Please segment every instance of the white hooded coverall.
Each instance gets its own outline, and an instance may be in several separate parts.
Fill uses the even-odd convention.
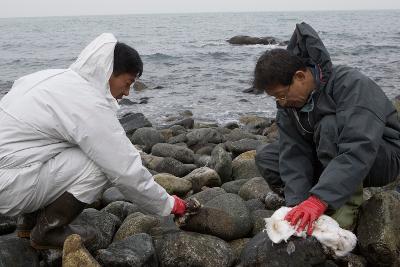
[[[119,188],[126,198],[153,213],[161,215],[169,215],[174,204],[174,199],[159,185],[155,182],[147,169],[143,167],[139,153],[128,139],[116,116],[118,104],[111,94],[108,82],[113,70],[114,49],[117,41],[112,34],[102,34],[89,44],[81,53],[76,61],[67,69],[50,69],[28,75],[16,80],[11,90],[0,102],[0,214],[11,216],[35,211],[51,203],[66,191],[72,194],[79,200],[86,203],[91,203],[97,199],[107,185],[113,185]]]

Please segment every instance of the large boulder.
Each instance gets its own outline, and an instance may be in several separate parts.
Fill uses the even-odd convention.
[[[8,216],[0,215],[0,235],[3,235],[14,232],[14,231],[16,228],[17,217],[12,217]]]
[[[163,143],[166,141],[165,140],[162,134],[157,130],[153,128],[149,127],[145,127],[136,130],[130,139],[133,144],[139,145],[144,148],[143,149],[144,152],[149,153],[152,149],[153,146],[159,143]]]
[[[220,186],[221,184],[221,180],[217,172],[214,170],[210,168],[206,167],[202,167],[197,169],[196,169],[184,177],[184,179],[186,179],[191,182],[192,186],[192,188],[195,193],[200,191],[203,186],[211,187]]]
[[[154,217],[149,215],[145,215],[139,212],[131,214],[123,221],[123,222],[121,226],[116,233],[114,237],[114,241],[118,241],[139,233],[147,233],[151,230],[150,229],[158,225],[161,222],[156,218]]]
[[[68,236],[64,243],[63,251],[62,264],[63,267],[75,267],[79,266],[92,267],[102,267],[93,257],[85,247],[80,236],[76,234],[72,235]]]
[[[215,197],[204,205],[197,214],[189,218],[184,229],[196,232],[213,235],[221,238],[225,240],[232,240],[244,237],[248,234],[252,226],[249,212],[243,200],[238,195],[227,193]]]
[[[121,118],[119,120],[126,133],[128,136],[132,134],[138,129],[144,127],[152,127],[152,125],[145,116],[141,113],[129,113],[127,114],[126,114]]]
[[[375,266],[400,266],[400,193],[393,191],[386,192],[382,192],[374,195],[362,205],[357,231],[358,242],[360,247],[361,253],[366,257],[369,262]]]
[[[234,180],[243,179],[248,179],[261,176],[257,167],[255,163],[255,158],[256,152],[257,151],[253,150],[241,154],[232,161],[232,176]]]
[[[278,43],[276,39],[273,37],[254,37],[243,35],[237,35],[239,36],[235,36],[227,40],[228,43],[236,45],[257,45],[255,44],[270,45],[276,44]]]
[[[192,188],[192,183],[186,179],[177,177],[173,175],[166,173],[162,173],[154,176],[154,180],[160,185],[171,195],[185,196]]]
[[[130,236],[122,240],[114,242],[106,249],[102,249],[97,251],[96,259],[103,266],[115,267],[124,266],[151,267],[158,267],[158,262],[157,257],[151,236],[144,233],[140,233],[135,235]]]
[[[260,232],[247,243],[241,254],[241,263],[243,267],[258,266],[280,267],[283,266],[324,266],[326,259],[322,245],[314,238],[309,238],[305,239],[301,238],[292,238],[287,242],[282,242],[278,244],[274,244],[269,238],[267,232]]]
[[[159,173],[168,173],[174,175],[178,177],[182,177],[186,175],[197,168],[197,166],[193,164],[184,164],[174,158],[166,157],[167,158],[162,158],[162,159],[153,169]]]
[[[187,142],[188,146],[192,146],[198,144],[215,143],[215,144],[224,142],[223,141],[223,136],[216,130],[212,128],[202,128],[198,129],[195,129],[188,133],[186,136],[188,140]]]
[[[140,211],[140,207],[135,204],[123,201],[116,201],[111,203],[101,210],[107,212],[116,216],[120,219],[121,222],[125,220],[126,217],[130,214]]]
[[[160,266],[167,267],[199,266],[209,266],[228,267],[232,266],[234,256],[231,248],[226,242],[216,237],[197,233],[178,231],[166,233],[160,236],[154,237],[154,242],[160,264]]]
[[[260,177],[255,177],[250,179],[245,183],[243,185],[240,189],[238,193],[240,197],[241,197],[245,200],[254,199],[264,199],[267,194],[272,191],[267,183],[264,178]]]
[[[153,146],[151,151],[152,155],[163,157],[171,157],[183,163],[193,163],[194,161],[194,153],[193,151],[189,149],[184,147],[171,144],[164,143],[160,143]]]
[[[221,179],[221,182],[224,183],[231,181],[232,171],[232,159],[230,154],[222,147],[218,145],[213,150],[211,154],[211,158],[210,167],[214,169],[217,172]]]
[[[26,266],[39,267],[39,257],[35,250],[31,247],[28,239],[19,238],[14,234],[0,236],[0,266],[8,267],[9,266]]]

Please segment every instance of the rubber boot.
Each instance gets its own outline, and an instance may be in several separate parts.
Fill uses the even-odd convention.
[[[31,231],[34,227],[36,225],[37,217],[38,212],[37,211],[30,213],[22,214],[18,217],[17,224],[16,228],[17,236],[21,238],[30,238],[30,235]]]
[[[86,204],[76,199],[72,194],[65,192],[51,204],[39,211],[36,226],[32,229],[30,237],[31,246],[37,249],[62,249],[65,239],[72,234],[77,234],[81,236],[83,241],[88,241],[94,238],[94,231],[82,226],[74,225],[69,225],[83,210],[85,208]]]

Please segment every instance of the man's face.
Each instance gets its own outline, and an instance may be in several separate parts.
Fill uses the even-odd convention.
[[[298,70],[293,77],[291,84],[286,86],[282,85],[277,85],[273,87],[266,90],[267,94],[274,97],[276,101],[281,107],[288,108],[299,108],[303,107],[306,103],[311,93],[315,87],[315,82],[311,72],[308,68],[306,71]]]
[[[133,75],[129,73],[124,73],[117,76],[114,76],[114,74],[112,74],[109,80],[109,84],[111,93],[113,97],[117,100],[122,99],[123,96],[127,96],[129,95],[130,87],[135,81],[137,77],[137,74]]]

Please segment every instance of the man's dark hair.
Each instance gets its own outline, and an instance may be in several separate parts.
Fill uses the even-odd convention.
[[[137,51],[133,48],[121,42],[117,42],[115,46],[114,53],[114,57],[113,74],[116,76],[126,73],[129,73],[133,75],[137,75],[137,77],[141,77],[143,70],[143,63]]]
[[[254,72],[254,76],[253,87],[259,90],[263,91],[278,85],[282,85],[286,86],[292,84],[292,79],[297,70],[305,70],[306,66],[299,57],[293,55],[288,51],[284,49],[272,49],[264,52],[258,60]]]

